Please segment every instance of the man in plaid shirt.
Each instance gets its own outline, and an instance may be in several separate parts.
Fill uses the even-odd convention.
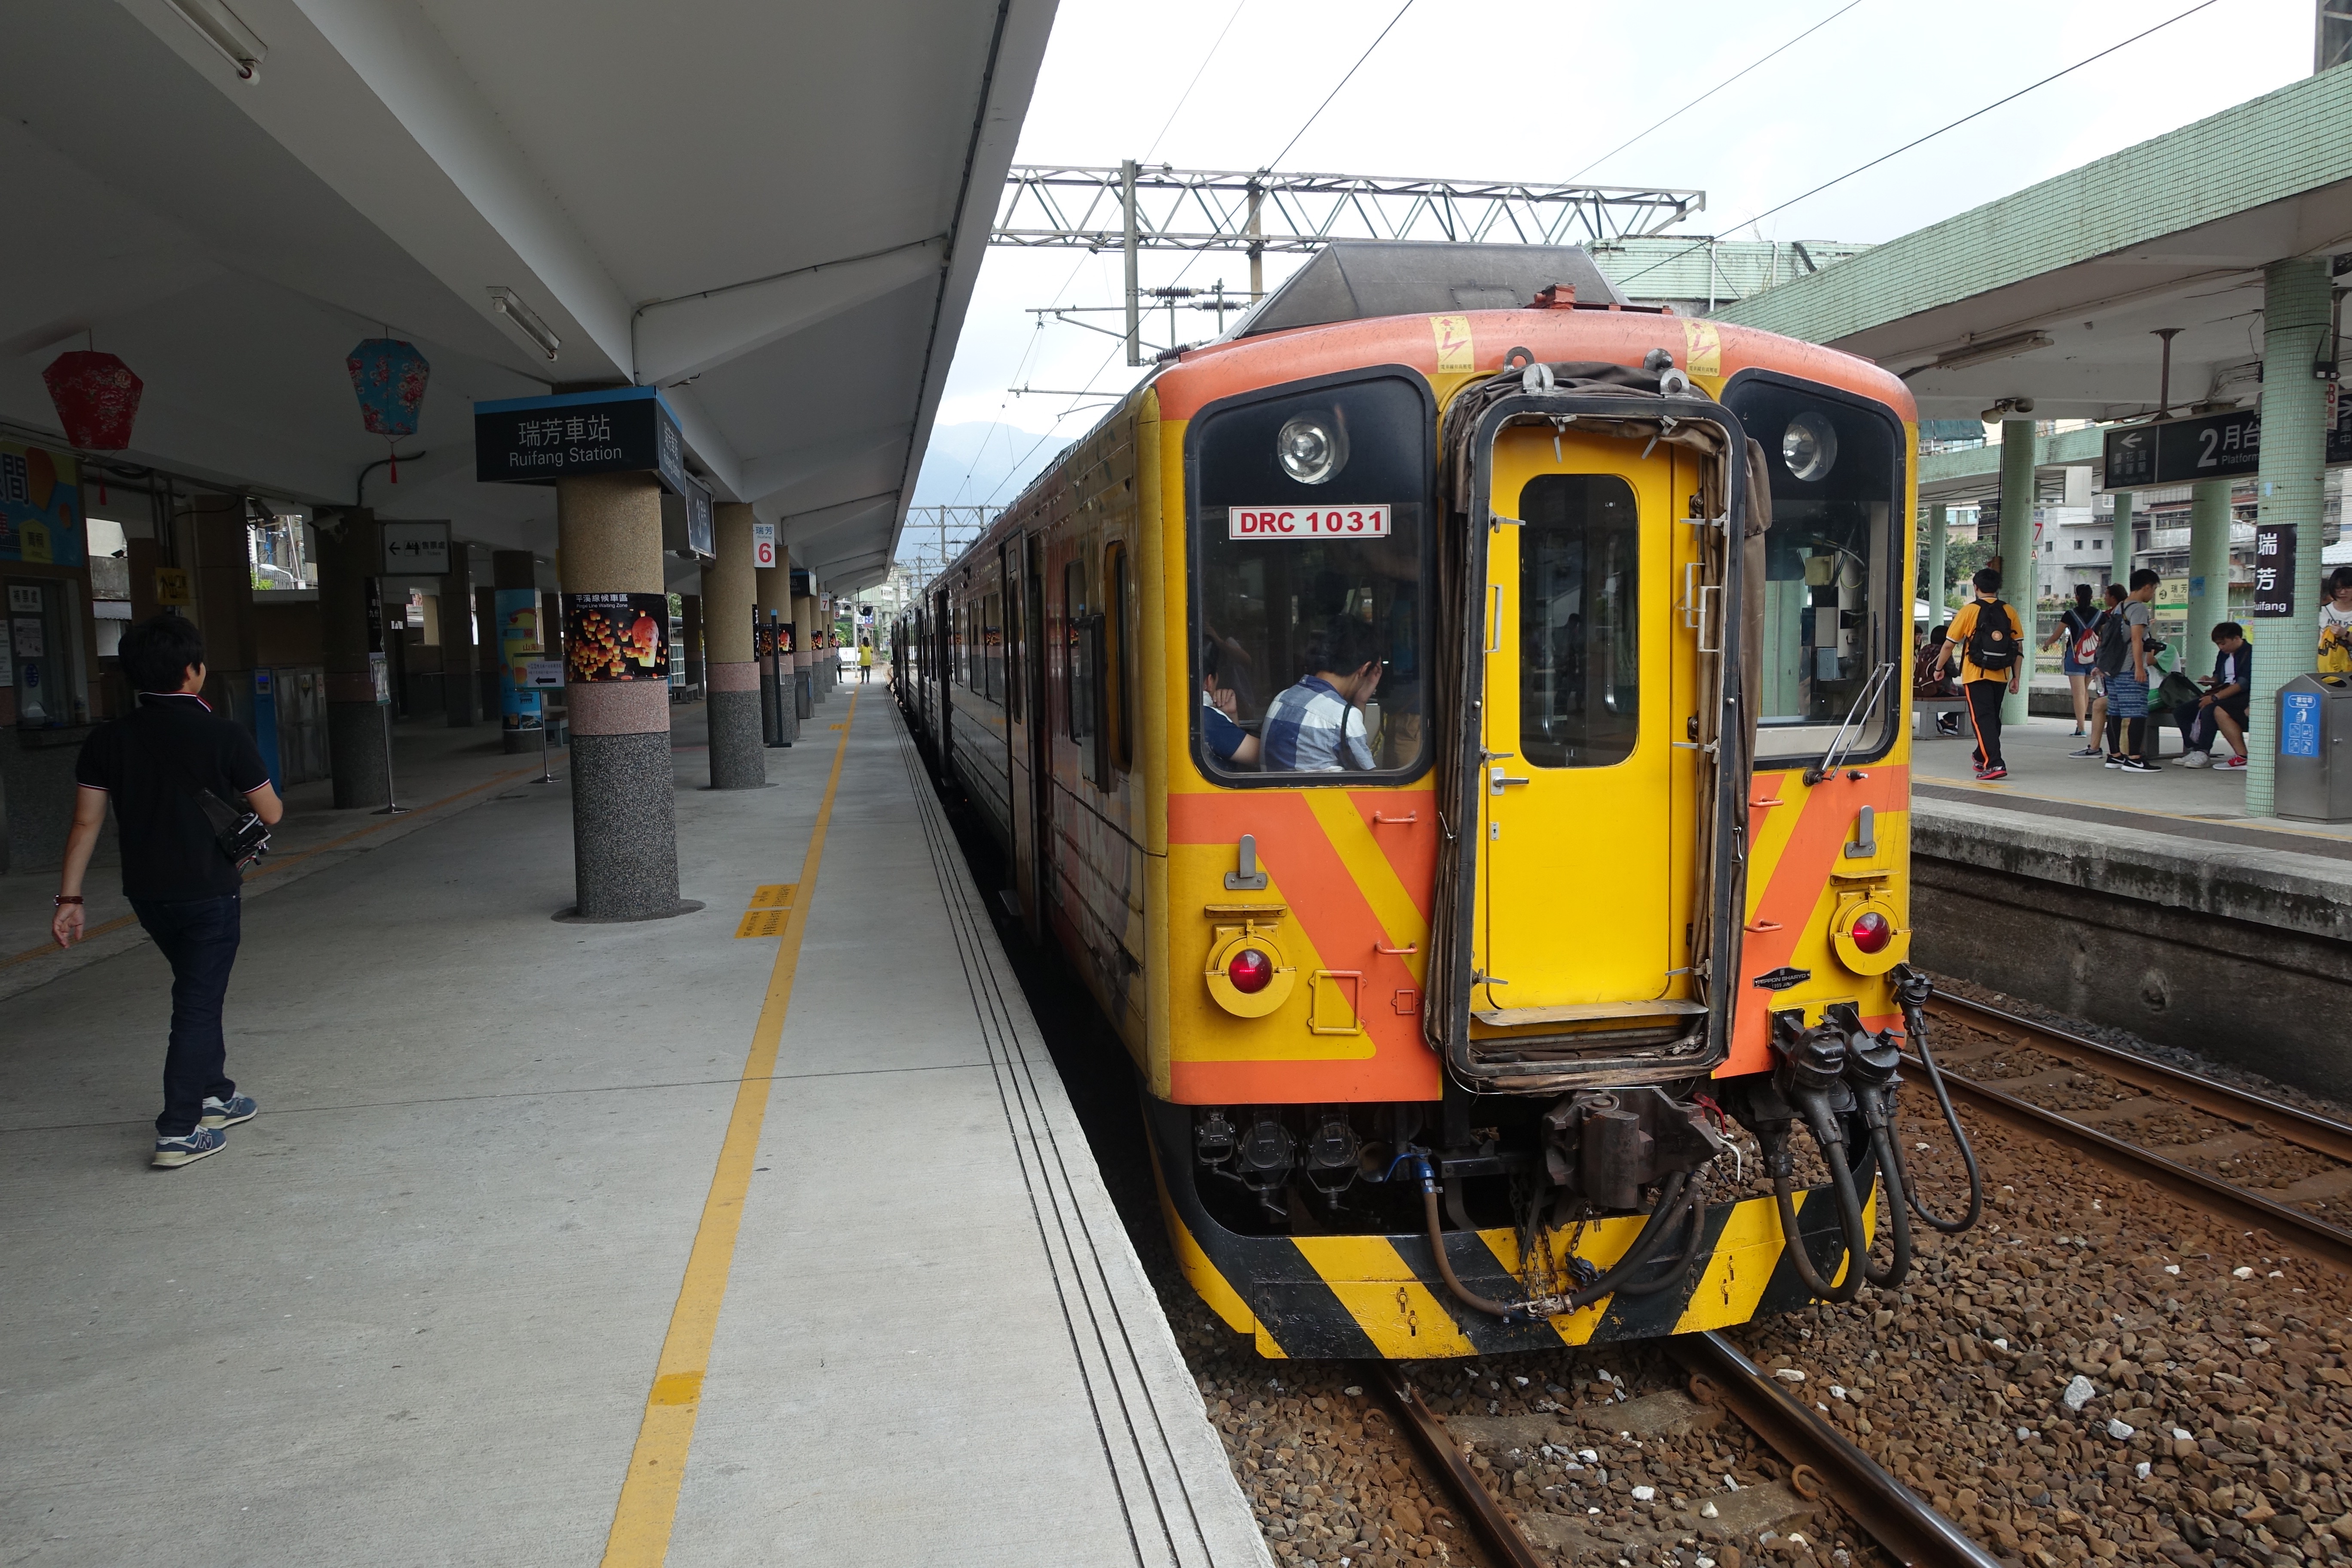
[[[1362,710],[1378,689],[1383,672],[1373,628],[1358,617],[1342,613],[1333,616],[1309,653],[1310,673],[1276,697],[1266,712],[1262,731],[1264,767],[1269,771],[1370,771],[1376,768]]]

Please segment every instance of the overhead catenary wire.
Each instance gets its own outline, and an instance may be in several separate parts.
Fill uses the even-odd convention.
[[[1581,179],[1583,175],[1641,141],[1695,107],[1701,104],[1862,4],[1864,0],[1848,0],[1848,3],[1765,55],[1759,58],[1622,142],[1597,157],[1568,177],[1569,184]]]
[[[1414,0],[1404,0],[1404,3],[1313,112],[1278,153],[1262,167],[1271,171],[1282,162],[1390,33],[1412,7]]]
[[[1852,178],[1976,120],[2219,3],[2219,0],[2200,0],[2183,11],[1999,99],[1743,221],[1733,227],[1751,226]],[[1701,237],[1688,247],[1631,274],[1612,280],[1620,287],[1696,253],[1715,241]]]

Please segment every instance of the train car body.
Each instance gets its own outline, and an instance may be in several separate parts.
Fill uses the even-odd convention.
[[[1874,1193],[1865,1085],[1842,1052],[1882,1061],[1898,1022],[1908,923],[1907,693],[1915,411],[1902,383],[1862,360],[1738,327],[1621,308],[1581,251],[1334,246],[1222,341],[1173,357],[1073,446],[949,567],[895,634],[905,711],[1004,850],[1009,894],[1031,936],[1065,952],[1139,1069],[1171,1241],[1194,1288],[1266,1355],[1435,1356],[1715,1327],[1853,1289],[1854,1221],[1828,1188],[1708,1204],[1696,1194],[1729,1163],[1727,1114],[1772,1142],[1838,1132],[1863,1194]],[[1522,287],[1464,282],[1516,265]]]

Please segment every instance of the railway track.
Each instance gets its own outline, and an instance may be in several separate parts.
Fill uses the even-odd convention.
[[[2312,1209],[2352,1196],[2352,1126],[2154,1061],[1961,997],[1937,993],[1928,1011],[1962,1032],[1934,1047],[1943,1077],[1957,1100],[2012,1129],[2063,1146],[2248,1228],[2258,1227],[2347,1273],[2352,1273],[2352,1232]],[[2226,1164],[2277,1178],[2266,1191],[2230,1179],[2207,1167]],[[1999,1076],[1974,1076],[1968,1070],[1980,1063],[2013,1069]]]
[[[1999,1562],[1878,1465],[1834,1426],[1821,1419],[1718,1333],[1676,1336],[1664,1346],[1688,1374],[1691,1395],[1701,1404],[1721,1404],[1790,1466],[1790,1484],[1801,1497],[1827,1496],[1897,1563],[1908,1568],[1999,1568]],[[1367,1361],[1357,1367],[1364,1384],[1378,1394],[1396,1427],[1459,1506],[1465,1522],[1494,1568],[1546,1568],[1555,1557],[1528,1538],[1502,1502],[1490,1493],[1444,1420],[1417,1395],[1405,1365]]]

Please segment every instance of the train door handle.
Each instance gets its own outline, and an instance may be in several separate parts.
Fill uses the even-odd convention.
[[[1492,610],[1493,626],[1491,642],[1481,651],[1489,655],[1500,650],[1503,632],[1503,613],[1504,585],[1498,583],[1491,585],[1493,599]]]
[[[1224,874],[1224,885],[1228,891],[1264,890],[1268,887],[1268,877],[1258,866],[1254,835],[1244,834],[1240,837],[1237,846],[1237,869]]]
[[[1874,807],[1866,804],[1858,809],[1854,840],[1843,845],[1843,857],[1849,858],[1865,858],[1875,855],[1877,848],[1874,829]]]
[[[1508,775],[1500,764],[1491,766],[1489,782],[1490,795],[1502,795],[1509,786],[1528,784],[1532,782],[1530,777]]]

